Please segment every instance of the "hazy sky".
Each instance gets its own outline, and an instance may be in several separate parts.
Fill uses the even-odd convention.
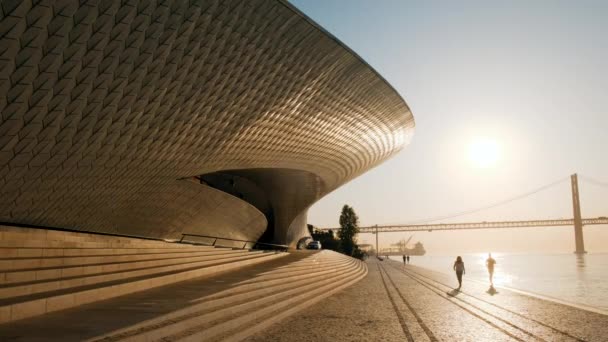
[[[416,120],[416,131],[412,144],[392,159],[331,193],[311,208],[308,222],[320,226],[336,226],[342,205],[348,203],[354,207],[363,225],[404,223],[473,209],[523,193],[568,176],[575,172],[608,183],[608,1],[415,1],[295,0],[293,4],[354,50],[392,84],[411,107]],[[518,230],[417,233],[413,240],[421,240],[429,252],[434,254],[477,251],[574,251],[573,228],[519,229]],[[450,220],[454,222],[513,219],[570,218],[572,214],[569,182],[563,182],[551,189],[508,205]],[[581,182],[582,217],[608,216],[608,187]],[[494,166],[481,168],[468,158],[469,146],[478,136],[495,142],[500,153]],[[585,226],[586,249],[590,251],[608,251],[608,226]],[[371,241],[371,236],[361,235],[360,242]],[[410,236],[404,233],[392,237]]]

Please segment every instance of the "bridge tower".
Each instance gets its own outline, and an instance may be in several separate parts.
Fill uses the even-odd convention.
[[[573,202],[573,215],[575,239],[576,254],[585,254],[583,232],[582,228],[583,228],[581,215],[579,193],[577,174],[576,173],[571,176],[572,198]]]

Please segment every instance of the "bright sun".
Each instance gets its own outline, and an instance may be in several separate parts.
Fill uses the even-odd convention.
[[[499,145],[496,140],[490,138],[484,137],[478,137],[473,139],[469,145],[468,152],[469,159],[474,166],[482,168],[486,168],[494,166],[498,161],[500,157],[500,149]]]

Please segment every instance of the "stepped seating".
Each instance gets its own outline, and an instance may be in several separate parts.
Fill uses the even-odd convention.
[[[190,245],[160,241],[36,229],[0,226],[0,324],[94,302],[198,277],[207,276],[221,272],[278,258],[287,254],[273,252],[240,250],[229,248]]]
[[[191,306],[88,340],[105,342],[122,341],[239,341],[265,329],[284,318],[308,307],[358,281],[368,273],[366,264],[355,259],[330,251],[321,251],[299,261],[261,273],[252,278],[241,281],[226,289],[200,297]]]

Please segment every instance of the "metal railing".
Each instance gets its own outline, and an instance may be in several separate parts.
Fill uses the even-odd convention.
[[[243,243],[242,249],[246,249],[248,244],[251,244],[251,249],[262,249],[287,251],[289,246],[285,245],[275,244],[258,242],[256,241],[236,239],[220,237],[195,234],[184,234],[183,232],[181,239],[178,241],[181,243],[189,243],[202,244],[207,245],[216,246],[218,241],[227,241]],[[198,241],[184,240],[188,236],[214,240],[211,244]],[[232,246],[223,246],[226,247],[239,248]]]

